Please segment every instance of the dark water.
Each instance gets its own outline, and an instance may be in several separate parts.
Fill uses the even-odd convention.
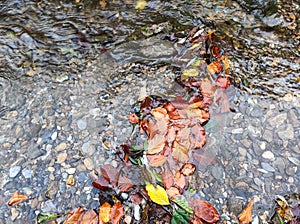
[[[21,149],[21,154],[27,156],[28,148],[39,148],[35,152],[39,157],[45,150],[36,143],[39,136],[44,141],[48,137],[43,128],[47,127],[49,137],[53,125],[49,127],[45,125],[47,118],[68,111],[76,104],[88,104],[88,108],[82,108],[81,113],[86,114],[88,110],[101,105],[107,106],[105,113],[112,113],[114,117],[127,117],[130,107],[110,105],[111,100],[134,104],[122,87],[127,85],[133,88],[135,79],[142,80],[140,69],[135,73],[134,68],[127,70],[121,67],[125,64],[141,63],[144,70],[154,71],[157,65],[183,68],[186,64],[180,56],[182,52],[174,42],[167,40],[173,37],[185,37],[195,25],[214,30],[218,36],[220,48],[230,56],[231,66],[231,80],[241,96],[260,96],[267,101],[260,102],[265,109],[279,97],[294,96],[298,99],[300,95],[300,47],[299,2],[291,0],[283,2],[253,0],[181,1],[147,1],[147,7],[142,10],[135,10],[136,1],[128,0],[96,1],[92,0],[70,1],[61,1],[7,0],[0,3],[0,94],[1,100],[0,111],[1,125],[7,129],[0,131],[1,147],[17,135],[18,141],[12,147],[10,156],[0,155],[1,161],[5,161],[5,165],[14,163]],[[248,104],[240,107],[241,113],[246,114],[253,106],[253,116],[261,125],[259,118],[264,115],[262,108],[256,108],[256,101],[249,97]],[[155,76],[149,78],[149,86],[158,86],[162,89],[170,89],[173,76],[164,82],[165,77]],[[237,132],[235,141],[244,138],[248,133],[240,132],[239,125],[249,126],[246,119],[234,125],[232,133]],[[294,121],[300,120],[291,100],[287,107],[277,108],[280,112],[295,111]],[[107,121],[103,120],[91,128],[95,133],[105,130]],[[68,113],[67,121],[57,119],[57,123],[71,124],[78,114]],[[252,133],[253,151],[249,158],[259,150],[256,133]],[[6,113],[18,110],[18,125],[14,124],[14,117],[9,117]],[[219,136],[211,136],[209,143],[218,142],[219,147],[222,143]],[[230,144],[231,129],[219,135],[229,136],[224,144]],[[21,132],[18,126],[29,125],[33,130]],[[283,144],[274,134],[274,148]],[[66,133],[61,138],[66,140],[73,128],[61,131]],[[147,82],[140,81],[136,86],[138,92]],[[229,152],[223,156],[230,161],[235,152]],[[229,173],[236,169],[230,164],[225,169]],[[118,143],[122,143],[124,133],[119,132]],[[232,190],[239,196],[244,195],[238,190]],[[68,202],[61,202],[62,206],[68,207]],[[38,192],[47,191],[42,187],[38,188]],[[218,186],[213,186],[214,190],[218,193]],[[295,145],[297,149],[297,137],[295,134]],[[236,182],[244,177],[235,177]],[[13,187],[12,181],[6,187]],[[297,127],[294,133],[300,133]],[[80,97],[72,98],[77,93]],[[278,155],[286,156],[280,151]],[[131,73],[137,76],[132,79]],[[259,180],[260,175],[254,172]],[[84,89],[83,83],[88,83]],[[254,127],[260,125],[250,124]]]

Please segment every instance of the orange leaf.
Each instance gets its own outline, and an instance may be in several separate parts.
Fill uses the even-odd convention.
[[[230,84],[230,80],[229,77],[225,77],[219,76],[216,81],[218,86],[219,87],[225,89],[227,89],[228,88]]]
[[[181,188],[182,189],[184,189],[187,183],[185,179],[185,176],[183,175],[178,171],[177,171],[174,178],[174,184]]]
[[[228,75],[230,73],[229,70],[229,65],[228,56],[226,55],[221,57],[223,58],[222,59],[224,66],[225,73]]]
[[[164,136],[160,134],[156,134],[153,138],[148,140],[148,149],[147,154],[155,154],[160,152],[164,149],[165,143],[165,138]]]
[[[170,188],[173,184],[174,182],[174,178],[173,174],[170,169],[169,164],[170,163],[166,163],[164,167],[165,167],[164,171],[162,173],[162,182],[164,185],[165,189],[166,189]]]
[[[138,123],[139,121],[139,119],[136,114],[132,114],[132,113],[128,115],[128,118],[131,123]]]
[[[117,184],[120,172],[120,171],[111,165],[110,164],[106,164],[104,165],[100,168],[102,176],[103,176],[105,180],[106,180],[110,183],[115,187]]]
[[[191,163],[187,163],[185,164],[181,167],[180,172],[185,176],[189,176],[193,174],[196,168],[197,167],[193,164]]]
[[[214,87],[216,86],[212,85],[211,81],[207,79],[205,79],[201,81],[200,89],[203,96],[204,95],[209,96],[209,97],[213,96],[214,93],[216,88]]]
[[[124,215],[124,213],[125,215],[123,206],[120,202],[116,202],[111,209],[110,218],[110,220],[112,224],[119,224],[120,222],[120,221]]]
[[[205,131],[201,125],[195,125],[191,128],[190,135],[191,148],[200,148],[204,146],[206,142],[206,136]]]
[[[166,190],[166,191],[168,195],[171,199],[173,199],[179,196],[181,196],[181,194],[178,188],[176,187],[171,187]]]
[[[254,200],[255,199],[251,199],[247,206],[246,207],[238,216],[239,221],[243,224],[244,223],[250,223],[252,220],[252,211]]]
[[[162,166],[165,162],[167,158],[165,157],[167,156],[161,155],[148,155],[147,157],[149,160],[149,165],[153,167],[158,167]]]
[[[175,159],[180,162],[185,163],[187,162],[189,158],[188,153],[188,149],[179,144],[177,141],[174,141],[173,146],[173,152],[172,154]]]
[[[223,68],[222,64],[217,60],[213,62],[207,66],[207,71],[209,75],[217,74],[221,72]]]
[[[80,207],[76,208],[75,210],[68,213],[67,218],[64,223],[65,224],[75,224],[79,223],[80,220],[85,211],[86,210]]]
[[[215,222],[219,221],[220,218],[218,213],[216,210],[211,204],[206,201],[194,198],[190,198],[188,202],[190,207],[194,210],[195,215],[202,220],[207,223],[215,223]]]
[[[105,223],[109,222],[110,220],[111,205],[107,202],[105,202],[105,204],[104,202],[100,208],[99,213],[99,219]]]
[[[20,194],[17,192],[15,192],[9,200],[8,203],[9,206],[12,206],[20,203],[28,199],[29,198],[25,195]]]
[[[94,210],[90,210],[88,211],[81,217],[80,224],[98,224],[98,216]]]

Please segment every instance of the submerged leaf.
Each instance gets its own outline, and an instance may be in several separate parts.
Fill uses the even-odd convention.
[[[165,145],[165,138],[164,136],[160,134],[156,134],[152,139],[149,139],[148,144],[148,149],[147,154],[155,154],[160,152],[164,149]]]
[[[98,224],[98,216],[94,210],[90,210],[86,212],[85,212],[81,218],[80,220],[80,224]]]
[[[190,198],[189,201],[189,206],[193,209],[196,216],[202,220],[208,223],[214,223],[218,221],[219,221],[220,218],[218,213],[214,207],[209,203],[206,201],[194,198]]]
[[[194,77],[198,75],[199,73],[198,69],[194,68],[193,68],[186,70],[182,72],[183,75],[189,77]]]
[[[151,200],[156,203],[162,205],[169,205],[170,203],[168,198],[167,193],[164,188],[163,188],[159,185],[156,186],[156,187],[152,184],[147,184],[146,186],[146,190]]]
[[[149,160],[149,165],[153,167],[158,167],[162,166],[165,162],[167,158],[165,157],[167,156],[161,155],[148,155],[147,157]]]
[[[80,207],[79,207],[74,210],[68,213],[67,218],[64,223],[65,224],[70,224],[79,223],[80,220],[85,211],[86,210]]]
[[[186,211],[179,209],[177,211],[176,209],[173,215],[171,220],[171,224],[188,224],[190,221],[190,216]]]
[[[252,210],[254,201],[252,198],[244,210],[238,215],[238,220],[239,218],[240,223],[244,224],[245,223],[250,223],[252,220]]]
[[[111,205],[107,202],[106,202],[102,204],[99,211],[99,219],[103,221],[105,223],[109,222],[110,220]]]
[[[173,152],[172,154],[174,158],[175,159],[180,162],[185,163],[187,162],[189,158],[188,153],[188,149],[179,144],[177,141],[174,141],[173,146]]]
[[[173,201],[183,209],[187,212],[191,214],[195,213],[194,212],[193,209],[189,206],[187,201],[182,197],[183,198],[174,198]]]
[[[217,74],[221,72],[223,68],[222,64],[217,60],[213,62],[207,66],[207,70],[208,74],[213,75],[213,74]]]
[[[42,213],[38,214],[37,219],[37,223],[40,224],[54,220],[61,216],[62,215],[50,212],[46,212],[48,213]]]
[[[10,206],[12,206],[20,203],[28,199],[29,198],[25,195],[20,194],[19,192],[15,192],[9,200],[7,204]]]
[[[110,218],[111,223],[114,224],[119,224],[120,222],[120,221],[124,215],[125,214],[124,211],[123,205],[119,201],[115,203],[111,209]]]

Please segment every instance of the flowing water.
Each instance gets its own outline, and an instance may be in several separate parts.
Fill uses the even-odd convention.
[[[206,181],[202,186],[202,196],[214,203],[221,210],[226,203],[228,212],[235,213],[242,208],[233,203],[242,198],[244,202],[255,194],[262,198],[257,209],[257,216],[269,209],[268,204],[276,194],[299,192],[300,118],[300,44],[300,7],[297,1],[233,1],[186,1],[182,0],[166,1],[147,1],[147,6],[140,10],[135,9],[137,3],[133,0],[100,0],[62,1],[6,0],[0,2],[0,135],[1,187],[5,192],[0,198],[2,220],[18,221],[25,220],[29,223],[35,221],[35,211],[55,210],[55,206],[45,205],[45,200],[37,199],[28,208],[10,210],[5,203],[11,193],[18,189],[38,198],[53,186],[57,187],[54,203],[60,204],[58,211],[77,206],[76,197],[68,203],[58,196],[68,193],[78,195],[77,188],[83,191],[89,189],[90,181],[86,181],[84,186],[69,188],[64,185],[68,176],[75,174],[69,169],[76,166],[83,177],[106,161],[111,161],[109,150],[126,141],[130,128],[126,118],[133,105],[145,94],[165,95],[169,90],[182,91],[174,82],[174,69],[183,68],[186,64],[176,43],[169,40],[173,37],[185,37],[193,27],[198,26],[214,30],[218,36],[220,48],[230,56],[232,88],[230,93],[231,107],[235,113],[228,115],[218,115],[210,127],[219,127],[207,130],[210,139],[207,145],[220,164],[209,168],[203,166],[202,176]],[[84,158],[92,158],[93,164],[91,170]],[[218,185],[212,184],[214,178],[222,179]],[[86,168],[79,169],[82,160]],[[47,171],[38,168],[42,164]],[[82,203],[88,203],[88,196]],[[30,170],[30,175],[23,171]]]

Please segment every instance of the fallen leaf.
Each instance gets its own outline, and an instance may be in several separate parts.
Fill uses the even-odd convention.
[[[243,224],[248,223],[250,223],[252,220],[252,211],[254,200],[253,198],[252,198],[246,207],[238,216],[239,222]]]
[[[129,196],[131,201],[133,204],[137,204],[137,205],[141,204],[141,203],[143,199],[144,198],[140,195],[142,194],[136,193],[131,193]]]
[[[179,209],[178,209],[174,211],[171,221],[171,224],[189,224],[190,220],[190,216],[186,211]]]
[[[79,223],[82,224],[98,224],[98,217],[97,213],[93,210],[88,210],[90,211],[85,212],[82,216]]]
[[[229,67],[228,55],[223,55],[225,56],[221,56],[223,57],[221,58],[224,65],[225,74],[228,75],[229,75],[230,71],[229,73],[229,69],[230,65]]]
[[[176,187],[171,187],[166,190],[166,191],[171,200],[175,200],[173,199],[182,195],[181,194],[180,190]]]
[[[202,79],[200,86],[201,94],[204,95],[211,97],[212,97],[216,89],[214,85],[212,84],[210,80],[206,79],[204,79],[203,81]]]
[[[134,185],[130,179],[124,176],[121,176],[119,179],[118,183],[118,187],[121,192],[125,192],[130,190]]]
[[[165,157],[167,156],[162,155],[158,154],[160,155],[147,155],[147,157],[149,161],[149,165],[153,167],[158,167],[162,166],[165,162],[167,158]]]
[[[218,74],[222,71],[223,67],[221,63],[219,63],[221,62],[217,60],[211,63],[207,66],[207,71],[209,75]]]
[[[198,69],[194,68],[190,68],[192,69],[184,70],[182,73],[183,75],[187,77],[193,77],[198,76],[199,72]]]
[[[106,190],[109,186],[109,182],[101,176],[97,179],[98,180],[92,182],[93,187],[103,190]]]
[[[85,211],[86,210],[80,207],[79,207],[74,210],[68,213],[67,218],[64,222],[64,224],[75,224],[79,223],[80,220]]]
[[[139,10],[143,10],[147,5],[147,1],[145,0],[138,0],[136,4],[136,5],[135,9]]]
[[[110,216],[110,222],[113,224],[119,224],[120,222],[120,221],[124,215],[125,214],[124,211],[123,205],[119,201],[117,202],[112,206]]]
[[[170,204],[167,193],[165,189],[159,185],[156,185],[156,187],[152,184],[148,183],[150,184],[146,184],[146,190],[151,200],[156,203],[160,205],[168,205]]]
[[[110,220],[111,205],[107,202],[104,202],[101,206],[99,210],[99,219],[103,221],[104,223],[108,223]]]
[[[191,163],[187,163],[183,165],[180,170],[181,174],[185,175],[183,176],[188,176],[193,175],[194,171],[195,173],[196,166],[193,164]]]
[[[160,152],[164,149],[165,145],[165,138],[164,136],[160,134],[156,134],[153,138],[148,140],[148,149],[147,154],[155,154]]]
[[[165,188],[166,189],[170,188],[173,185],[174,181],[174,177],[172,171],[170,170],[169,163],[165,163],[164,169],[162,173],[162,182]]]
[[[139,119],[137,115],[135,114],[130,113],[128,116],[129,121],[132,123],[138,123],[139,121]]]
[[[20,194],[19,192],[15,192],[9,200],[7,204],[10,206],[12,206],[20,203],[28,199],[29,198],[25,195]]]
[[[219,76],[216,81],[216,82],[218,86],[219,87],[225,89],[227,89],[228,88],[230,84],[230,80],[229,77],[225,77]]]
[[[172,154],[173,158],[180,162],[185,163],[189,160],[188,152],[187,148],[186,148],[182,146],[176,141],[174,141],[173,146],[173,152]]]
[[[193,126],[190,131],[190,136],[191,148],[199,148],[203,147],[206,143],[206,136],[204,128],[200,125],[197,124]]]
[[[193,214],[194,212],[192,208],[188,205],[188,203],[184,197],[176,197],[178,198],[174,198],[173,201],[174,202],[187,212],[190,214]]]
[[[186,187],[187,183],[185,179],[185,176],[180,173],[182,172],[178,171],[177,171],[174,177],[174,185],[180,187],[182,189],[184,189]]]
[[[219,214],[218,213],[214,207],[209,203],[206,201],[194,198],[190,198],[188,202],[190,207],[194,210],[194,212],[197,217],[205,222],[210,223],[214,223],[220,220]]]
[[[106,164],[104,165],[100,168],[102,176],[103,176],[105,180],[106,180],[114,186],[114,187],[117,186],[118,179],[119,177],[119,172],[120,174],[119,170],[114,167],[110,164]]]
[[[48,213],[39,213],[37,217],[37,223],[40,224],[54,220],[61,216],[62,216],[62,215],[50,212],[46,212]]]

